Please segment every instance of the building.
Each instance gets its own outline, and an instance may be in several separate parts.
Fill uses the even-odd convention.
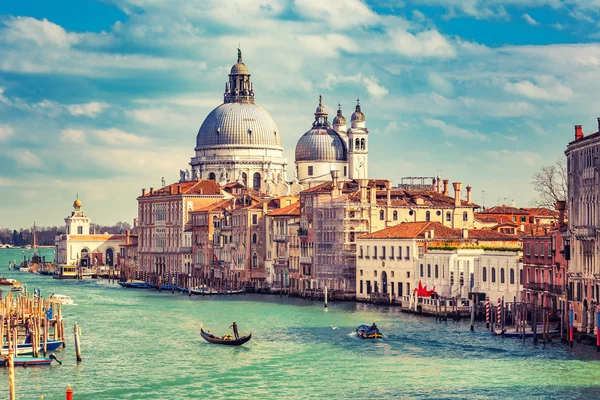
[[[214,180],[200,180],[199,178],[193,181],[187,181],[171,184],[157,190],[151,187],[149,191],[142,189],[141,196],[137,197],[138,205],[139,234],[138,239],[138,257],[140,268],[144,271],[164,275],[177,272],[189,275],[193,273],[192,252],[192,211],[220,201],[227,197]]]
[[[218,181],[222,185],[236,181],[255,190],[272,194],[288,194],[292,188],[287,181],[287,160],[283,155],[283,149],[281,143],[281,133],[269,113],[255,103],[255,93],[248,68],[243,62],[241,52],[238,48],[238,62],[232,66],[225,88],[224,102],[209,113],[199,129],[196,140],[195,154],[190,163],[192,170],[191,177],[189,171],[180,171],[181,181],[201,179]]]
[[[121,277],[127,280],[130,279],[138,279],[138,275],[140,271],[138,259],[138,254],[137,250],[138,244],[138,238],[137,234],[131,234],[130,231],[126,231],[125,243],[120,244],[120,250],[119,261],[121,272]]]
[[[595,319],[594,315],[600,296],[600,223],[600,178],[599,174],[600,164],[600,118],[598,132],[585,136],[581,125],[575,125],[575,139],[569,143],[565,152],[567,159],[568,193],[567,205],[568,213],[568,226],[570,234],[569,243],[564,246],[571,250],[568,272],[569,288],[568,286],[569,299],[572,303],[574,311],[574,326],[585,332],[593,332]]]
[[[115,266],[119,265],[119,255],[121,251],[121,244],[126,241],[126,234],[90,234],[90,218],[85,215],[82,209],[82,202],[77,198],[72,205],[74,209],[69,217],[65,218],[66,230],[66,234],[58,235],[55,240],[55,263],[63,265],[75,265],[84,267],[97,266]]]
[[[340,106],[333,120],[333,126],[328,119],[328,113],[319,95],[319,104],[314,114],[315,118],[311,128],[298,140],[295,151],[296,175],[300,185],[304,188],[310,188],[331,180],[331,171],[337,170],[339,179],[368,179],[368,131],[365,117],[358,102],[351,118],[351,125],[348,129]]]
[[[467,200],[461,199],[462,183],[457,182],[453,184],[455,191],[454,198],[447,196],[447,184],[444,191],[391,189],[391,181],[362,179],[354,180],[339,180],[339,171],[331,171],[332,180],[328,182],[304,191],[300,193],[301,209],[300,231],[301,245],[300,263],[304,280],[302,289],[321,289],[325,286],[331,289],[353,295],[356,288],[356,237],[405,222],[434,221],[451,228],[467,228],[473,224],[473,212],[478,205],[471,203],[470,193],[471,186],[467,187]]]
[[[272,267],[271,272],[267,277],[267,281],[273,290],[290,290],[290,293],[299,293],[302,276],[299,272],[300,240],[298,234],[300,223],[300,204],[297,197],[294,203],[270,212],[266,215],[267,237],[267,248],[269,248],[268,255],[271,256],[270,260]]]
[[[381,294],[388,295],[394,301],[401,300],[403,296],[410,296],[413,290],[420,285],[434,290],[442,297],[468,298],[470,292],[484,293],[493,298],[504,296],[511,301],[520,294],[520,265],[518,257],[520,250],[519,239],[513,236],[491,231],[462,228],[458,229],[448,227],[438,222],[407,222],[359,237],[357,241],[357,264],[356,293],[357,299],[368,300],[373,295]]]

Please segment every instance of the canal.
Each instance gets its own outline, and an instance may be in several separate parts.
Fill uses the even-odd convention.
[[[1,250],[0,255],[0,275],[17,279],[30,289],[41,288],[44,298],[52,293],[69,295],[76,304],[64,307],[68,346],[55,354],[64,364],[37,368],[16,368],[17,399],[63,399],[67,383],[72,385],[75,399],[168,399],[221,398],[373,398],[567,399],[600,398],[600,358],[592,346],[576,345],[573,350],[557,342],[545,345],[493,337],[480,325],[471,333],[467,322],[438,323],[434,320],[400,313],[398,308],[349,303],[331,303],[326,311],[321,303],[276,296],[245,295],[230,297],[197,297],[146,290],[124,289],[105,280],[61,281],[48,277],[7,270],[9,261],[22,259],[22,249]],[[225,334],[234,319],[242,333],[252,330],[255,341],[238,348],[212,345],[202,340],[199,334],[200,323],[216,334]],[[354,335],[355,326],[376,322],[385,335],[383,341],[363,341]],[[72,331],[74,321],[81,325],[83,362],[76,364]],[[0,368],[0,398],[8,398],[7,370]],[[43,253],[51,258],[52,249]]]

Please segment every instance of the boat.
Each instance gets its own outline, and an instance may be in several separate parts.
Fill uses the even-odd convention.
[[[531,326],[527,326],[523,335],[521,331],[517,331],[514,327],[508,327],[504,329],[504,333],[501,329],[494,329],[494,334],[499,336],[504,334],[504,337],[513,337],[520,338],[524,336],[526,338],[533,338],[534,334]],[[548,333],[549,336],[555,336],[560,335],[560,329],[550,329]],[[543,326],[539,325],[537,328],[537,332],[536,334],[539,338],[543,338]]]
[[[365,339],[377,339],[382,338],[383,335],[380,332],[378,328],[376,328],[373,330],[371,326],[365,325],[361,325],[357,327],[356,331],[360,338]]]
[[[68,296],[59,294],[52,294],[48,297],[50,301],[59,303],[67,305],[73,305],[74,303],[72,299]]]
[[[59,265],[56,272],[53,276],[54,279],[76,279],[77,277],[77,267],[74,265]]]
[[[20,285],[13,285],[10,291],[14,293],[24,293],[25,291],[25,289]]]
[[[33,353],[33,347],[31,343],[29,336],[25,343],[17,343],[17,355],[27,355]],[[46,351],[54,351],[58,349],[64,343],[59,340],[48,340]],[[0,355],[8,355],[9,350],[8,345],[5,344],[0,350]],[[40,342],[40,347],[37,352],[43,352],[43,339]]]
[[[0,285],[7,286],[19,285],[21,283],[17,281],[17,280],[9,278],[1,277],[0,278]]]
[[[25,367],[34,366],[46,366],[51,364],[53,360],[54,360],[62,364],[56,357],[54,354],[50,354],[49,357],[15,357],[13,360],[14,366],[21,366]],[[0,365],[6,367],[8,359],[3,357],[0,361]]]
[[[207,341],[214,344],[219,344],[223,345],[236,346],[242,345],[250,340],[251,340],[252,335],[251,331],[247,336],[243,336],[236,339],[231,335],[226,335],[222,337],[218,337],[213,335],[208,332],[205,332],[201,326],[200,332],[201,330],[201,336]]]
[[[146,282],[138,280],[134,280],[125,282],[119,280],[118,284],[126,288],[130,288],[145,289],[149,288],[149,286]]]

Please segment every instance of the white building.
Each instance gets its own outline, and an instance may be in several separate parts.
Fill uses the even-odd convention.
[[[322,99],[319,95],[319,105],[314,113],[315,117],[312,128],[308,131],[298,140],[295,151],[296,171],[298,182],[305,188],[310,188],[331,180],[331,171],[335,170],[339,171],[339,180],[358,179],[368,179],[368,131],[364,114],[361,111],[360,104],[356,104],[356,109],[351,118],[351,126],[347,129],[346,120],[340,107],[333,121],[333,126],[328,120],[328,114],[326,108],[322,103]]]
[[[90,234],[90,218],[85,216],[81,208],[82,204],[80,200],[76,199],[73,204],[74,210],[70,216],[65,218],[66,230],[66,234],[57,236],[55,240],[55,263],[63,265],[79,265],[84,266],[99,265],[114,266],[118,265],[121,245],[128,241],[127,235],[123,234]]]
[[[281,133],[268,112],[254,102],[255,93],[248,68],[242,61],[241,52],[238,48],[238,62],[232,66],[225,89],[223,104],[211,111],[202,124],[196,138],[195,156],[191,160],[192,173],[180,171],[181,181],[201,179],[218,181],[221,185],[237,181],[256,190],[272,194],[286,194],[290,192],[290,186],[287,182],[287,160],[283,155],[283,149],[281,143]]]
[[[510,302],[521,290],[520,272],[521,266],[518,260],[519,241],[517,237],[488,230],[455,229],[443,226],[440,222],[412,222],[398,225],[359,237],[357,241],[357,264],[356,291],[357,299],[368,300],[372,293],[388,294],[394,301],[412,293],[420,284],[429,290],[434,289],[441,297],[452,297],[467,298],[469,292],[487,293],[491,298],[504,295]],[[504,251],[484,250],[493,248]],[[513,247],[516,251],[505,251]]]

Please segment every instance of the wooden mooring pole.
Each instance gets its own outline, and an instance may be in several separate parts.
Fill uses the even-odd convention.
[[[80,334],[78,326],[76,322],[74,324],[74,339],[76,354],[76,358],[77,362],[81,362],[82,360],[80,342]]]
[[[476,300],[476,295],[474,294],[472,295],[471,314],[471,319],[470,330],[473,331],[474,331],[475,310]]]
[[[327,286],[325,286],[324,289],[324,308],[327,308],[328,306],[328,293]]]

